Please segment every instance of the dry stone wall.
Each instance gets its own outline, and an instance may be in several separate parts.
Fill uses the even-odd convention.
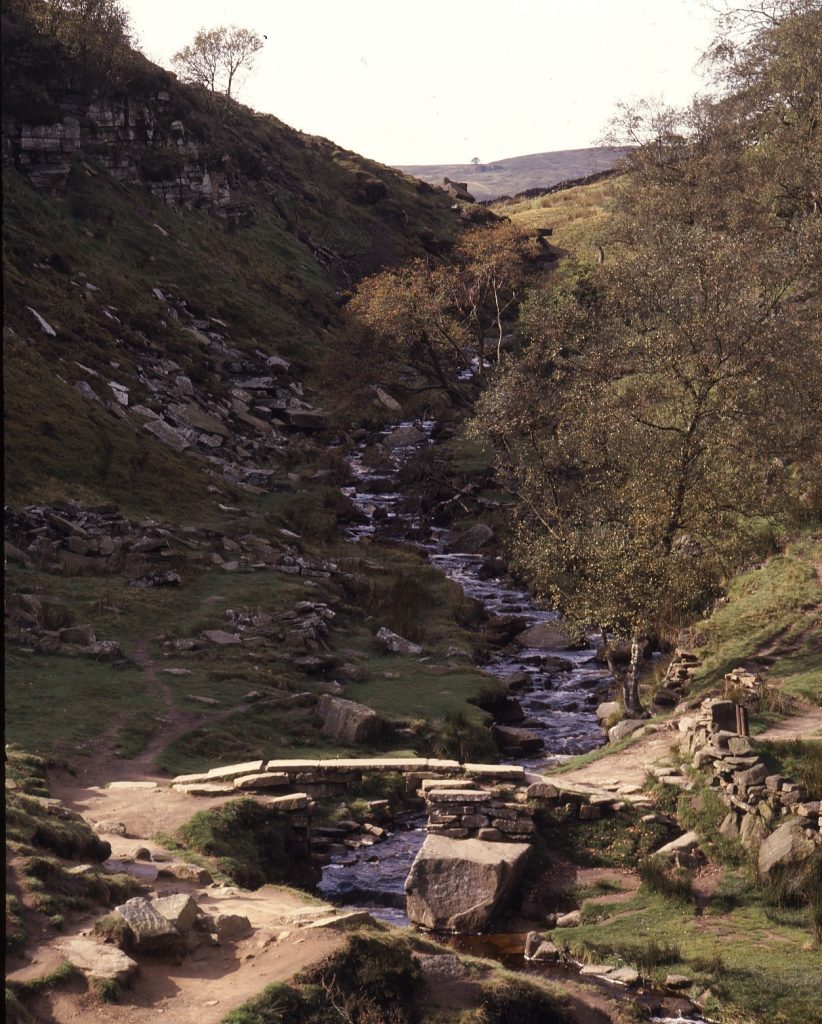
[[[683,735],[682,748],[691,756],[693,767],[708,773],[712,785],[730,809],[719,830],[726,838],[738,839],[747,849],[756,850],[776,831],[788,825],[813,847],[821,845],[820,824],[821,804],[817,794],[810,794],[800,785],[783,774],[772,773],[756,748],[756,741],[736,731],[738,704],[727,700],[707,699],[697,711],[680,719],[679,728]],[[727,676],[727,682],[739,683],[738,671]]]

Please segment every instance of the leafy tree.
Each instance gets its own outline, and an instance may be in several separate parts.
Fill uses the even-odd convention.
[[[370,383],[402,379],[408,392],[440,391],[458,408],[470,409],[484,377],[489,336],[500,358],[504,319],[515,309],[528,268],[525,258],[527,242],[519,231],[506,222],[468,232],[455,246],[447,262],[420,259],[381,272],[361,282],[347,308],[348,318],[353,329],[348,350],[340,358],[348,361],[346,378]]]
[[[252,70],[256,55],[264,46],[264,37],[249,29],[232,25],[200,30],[195,36],[193,42],[173,55],[172,62],[184,80],[196,83],[209,90],[214,99],[219,95],[224,96],[223,109],[228,107],[239,72]]]
[[[523,311],[522,326],[530,341],[520,359],[505,366],[479,404],[475,432],[494,441],[498,469],[518,497],[514,551],[520,566],[579,629],[595,624],[612,638],[630,638],[633,656],[622,686],[627,712],[639,713],[638,678],[640,654],[647,632],[677,623],[710,594],[724,571],[751,549],[761,518],[821,509],[822,454],[817,433],[822,371],[819,331],[820,214],[817,193],[820,63],[813,57],[821,35],[819,3],[785,1],[747,38],[712,52],[723,59],[728,91],[685,112],[639,108],[623,112],[622,125],[640,143],[618,195],[608,243],[617,257],[598,267],[567,266],[550,290],[534,294]]]
[[[19,4],[19,0],[15,6],[45,34],[57,38],[79,65],[85,90],[98,89],[114,81],[128,64],[130,59],[131,26],[128,13],[117,0],[44,0],[40,3]]]

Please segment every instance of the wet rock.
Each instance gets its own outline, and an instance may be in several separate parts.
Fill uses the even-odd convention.
[[[539,750],[545,745],[541,736],[532,730],[510,726],[496,725],[493,729],[493,735],[498,744],[504,747],[517,747],[527,752]]]
[[[531,931],[527,936],[524,955],[526,960],[531,961],[555,961],[559,959],[560,952],[557,946],[551,941],[537,932]]]
[[[390,449],[420,444],[428,438],[425,432],[411,425],[404,425],[397,428],[386,436],[383,444]]]
[[[515,637],[515,641],[520,647],[556,650],[569,650],[573,646],[566,632],[557,622],[541,622],[529,628]]]
[[[450,538],[445,549],[451,552],[477,553],[494,539],[494,530],[485,523],[478,523],[467,530]]]
[[[484,928],[495,912],[502,908],[511,896],[520,877],[531,850],[529,844],[490,842],[473,839],[458,840],[436,835],[428,835],[414,862],[405,884],[408,917],[411,921],[431,929],[461,933],[478,931]]]

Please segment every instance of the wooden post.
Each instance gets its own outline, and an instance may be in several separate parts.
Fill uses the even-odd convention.
[[[744,706],[737,704],[736,707],[736,719],[737,733],[742,736],[749,736],[749,723],[748,710]]]

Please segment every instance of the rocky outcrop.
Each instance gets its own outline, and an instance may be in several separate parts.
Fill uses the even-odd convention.
[[[384,722],[372,709],[355,702],[327,695],[323,695],[319,700],[316,711],[322,722],[323,734],[340,743],[358,743],[375,741],[383,731]]]
[[[428,835],[414,862],[405,884],[408,917],[414,923],[433,930],[460,933],[471,933],[483,930],[494,915],[503,908],[514,892],[531,850],[528,844],[488,842],[473,839],[453,839],[437,835]]]

